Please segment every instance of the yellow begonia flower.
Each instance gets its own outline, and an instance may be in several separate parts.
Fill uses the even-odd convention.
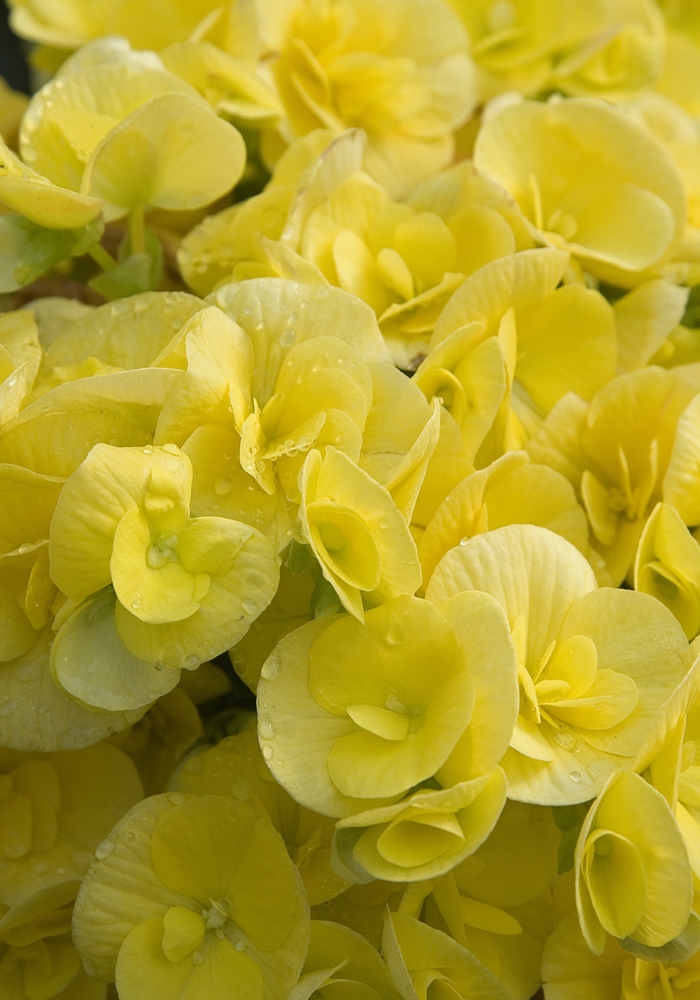
[[[250,723],[237,735],[225,739],[212,748],[189,758],[176,776],[175,786],[178,790],[199,795],[212,794],[232,797],[264,808],[266,814],[284,841],[288,852],[298,869],[311,906],[318,905],[338,895],[348,887],[348,882],[336,874],[331,865],[331,847],[335,821],[298,805],[275,780],[270,772],[258,746],[255,717],[251,716]]]
[[[263,753],[273,774],[297,801],[325,815],[343,817],[392,803],[418,784],[434,777],[445,787],[489,775],[507,747],[516,713],[515,657],[504,615],[494,600],[481,594],[461,595],[438,611],[424,600],[399,596],[366,614],[364,625],[351,617],[325,617],[310,623],[282,639],[264,667],[257,694],[261,707],[258,730]]]
[[[670,957],[664,961],[645,960],[626,951],[611,936],[606,939],[604,949],[599,957],[590,951],[579,927],[576,915],[572,913],[561,921],[547,942],[543,962],[543,976],[548,1000],[619,1000],[691,1000],[697,991],[697,985],[700,980],[700,954],[682,962]]]
[[[657,83],[657,89],[693,116],[697,116],[700,111],[700,89],[698,85],[698,70],[700,66],[700,26],[697,15],[697,8],[692,0],[660,0],[660,5],[668,25],[665,64],[660,78]]]
[[[655,82],[663,68],[665,33],[663,20],[653,0],[598,0],[592,3],[588,0],[576,0],[571,9],[571,40],[569,49],[555,65],[550,85],[570,95],[597,97],[614,102],[642,91]]]
[[[369,173],[398,197],[411,186],[449,163],[453,149],[452,132],[471,115],[476,99],[474,69],[467,52],[467,35],[457,16],[440,0],[393,0],[379,8],[368,0],[336,0],[322,6],[302,0],[287,9],[272,28],[276,36],[272,47],[278,57],[272,68],[286,112],[288,139],[324,126],[338,133],[349,127],[362,127],[369,136],[366,164]]]
[[[277,489],[277,478],[288,497],[298,502],[297,476],[310,447],[324,448],[328,443],[357,459],[361,449],[362,433],[372,400],[372,380],[367,364],[389,358],[371,309],[341,290],[277,279],[261,279],[223,286],[213,297],[214,303],[233,320],[242,363],[218,376],[217,392],[221,392],[226,379],[236,397],[234,418],[227,421],[240,435],[240,466],[272,496]],[[204,421],[197,417],[191,429]],[[221,476],[227,476],[223,462]]]
[[[331,169],[331,180],[336,184],[335,163],[340,160],[343,177],[360,169],[361,159],[356,130],[346,133],[334,142],[334,133],[326,129],[318,129],[293,142],[284,152],[275,166],[271,179],[262,193],[205,218],[184,237],[177,252],[178,266],[188,285],[199,294],[204,295],[230,280],[238,281],[258,277],[285,277],[272,263],[266,252],[273,240],[276,246],[286,227],[292,205],[297,202],[295,217],[310,203],[309,189],[316,174],[324,175]],[[307,261],[307,272],[303,279],[310,281],[312,271],[320,283],[324,283],[322,274]],[[332,168],[324,152],[332,143],[334,148]],[[329,181],[321,176],[321,186],[324,191]]]
[[[583,934],[590,949],[598,956],[603,953],[607,933],[619,939],[631,938],[644,945],[658,947],[668,943],[683,931],[689,918],[693,901],[692,877],[686,848],[670,807],[661,794],[635,773],[613,774],[589,810],[578,839],[575,858],[577,908]]]
[[[241,176],[245,161],[245,147],[239,132],[216,116],[194,88],[173,74],[130,62],[114,62],[62,74],[34,95],[21,124],[20,137],[21,158],[33,170],[61,187],[104,200],[104,217],[113,219],[144,205],[177,210],[200,208],[227,193]]]
[[[425,475],[415,505],[410,525],[413,538],[419,543],[427,525],[434,516],[441,504],[461,481],[475,471],[472,463],[468,460],[460,428],[444,406],[439,404],[440,428],[437,445],[427,464]]]
[[[6,996],[24,1000],[50,1000],[55,997],[65,1000],[106,1000],[107,990],[105,985],[87,977],[70,937],[72,904],[79,887],[79,880],[68,880],[37,892],[32,896],[11,907],[0,905],[0,988]]]
[[[393,982],[403,1000],[419,1000],[432,994],[453,997],[457,1000],[506,1000],[509,996],[504,986],[469,952],[446,934],[404,914],[386,912],[382,949]]]
[[[617,351],[613,310],[601,295],[576,283],[557,288],[569,260],[564,252],[550,248],[525,251],[487,265],[468,278],[448,303],[436,324],[428,355],[414,378],[428,398],[439,397],[461,427],[468,456],[480,468],[507,451],[522,447],[542,419],[569,390],[589,399],[614,376]]]
[[[347,926],[324,920],[312,919],[310,945],[299,982],[289,995],[288,1000],[309,1000],[313,997],[328,1000],[340,996],[354,996],[366,1000],[398,1000],[400,995],[392,984],[387,967],[376,949],[362,936]]]
[[[202,301],[183,292],[144,292],[88,310],[66,322],[48,344],[44,353],[32,397],[36,398],[54,386],[83,377],[122,370],[131,370],[155,365],[159,367],[184,368],[186,360],[178,357],[178,334],[184,335],[183,328],[188,320],[205,307]]]
[[[598,588],[592,570],[583,555],[566,540],[542,527],[514,524],[470,539],[467,544],[451,550],[437,567],[425,596],[439,608],[454,595],[477,589],[493,596],[506,611],[517,653],[520,689],[519,715],[502,765],[508,777],[510,798],[555,806],[587,801],[598,792],[614,768],[630,765],[660,705],[686,673],[687,642],[677,621],[660,603],[644,594]]]
[[[309,940],[308,908],[301,882],[280,838],[266,817],[246,803],[215,795],[196,797],[175,793],[149,798],[126,815],[97,850],[96,859],[75,903],[73,923],[74,939],[88,973],[105,982],[115,980],[121,1000],[136,1000],[148,992],[167,1000],[188,996],[222,1000],[285,1000],[302,967]]]
[[[49,624],[37,636],[32,646],[23,655],[0,664],[0,735],[3,743],[19,750],[49,752],[82,748],[123,730],[134,723],[143,715],[145,708],[129,711],[101,712],[81,706],[64,692],[53,680],[50,665],[52,643],[55,635]]]
[[[640,540],[635,562],[635,589],[653,596],[668,607],[682,626],[687,637],[691,640],[700,632],[700,545],[688,531],[678,512],[669,504],[661,503],[655,508],[646,525]]]
[[[143,788],[133,763],[117,748],[100,743],[84,749],[40,755],[0,750],[0,855],[3,859],[0,874],[0,901],[12,907],[48,885],[83,878],[92,859],[93,851],[117,821],[142,798]]]
[[[644,128],[599,100],[569,99],[547,103],[523,102],[505,108],[484,123],[475,146],[474,165],[512,194],[530,223],[535,238],[570,251],[590,273],[619,285],[634,284],[638,273],[672,258],[682,239],[686,220],[686,202],[682,179],[668,151]]]
[[[470,163],[461,164],[426,180],[408,193],[403,201],[392,200],[387,190],[362,170],[363,139],[346,132],[320,156],[322,163],[307,187],[294,200],[280,240],[315,265],[329,282],[357,295],[374,308],[396,363],[403,368],[416,367],[412,359],[426,349],[432,328],[446,301],[467,276],[486,263],[532,245],[526,224],[512,200],[498,187],[476,173]]]
[[[7,661],[26,653],[37,639],[37,635],[52,618],[57,591],[49,575],[48,540],[50,523],[63,481],[55,478],[43,476],[14,465],[0,465],[0,605],[3,627],[0,643],[0,660]]]
[[[219,115],[241,126],[260,128],[277,125],[284,111],[274,88],[257,74],[242,60],[205,41],[190,41],[171,45],[160,53],[166,68],[187,81],[208,101]]]
[[[426,589],[436,566],[449,550],[460,544],[466,544],[470,537],[511,524],[537,524],[559,534],[574,545],[585,555],[588,550],[588,527],[584,511],[578,504],[571,484],[561,474],[546,466],[530,463],[526,452],[509,452],[484,470],[473,473],[453,488],[427,525],[418,545],[422,571],[422,588]]]
[[[192,470],[189,460],[175,445],[139,449],[97,445],[64,487],[52,521],[49,549],[52,578],[77,609],[62,625],[52,650],[52,667],[63,688],[78,699],[101,709],[120,710],[143,707],[175,685],[179,668],[191,669],[235,644],[271,600],[279,579],[277,560],[269,542],[252,527],[224,518],[192,518],[189,510]],[[114,661],[104,654],[108,642]]]
[[[667,470],[663,482],[663,500],[676,508],[686,525],[694,527],[700,524],[700,494],[698,490],[700,483],[700,445],[697,440],[698,428],[700,424],[700,397],[695,396],[679,417]]]
[[[491,0],[450,0],[464,21],[473,43],[472,54],[478,67],[481,96],[486,100],[501,92],[516,90],[529,97],[550,86],[568,93],[603,97],[608,100],[616,100],[647,87],[659,73],[663,57],[663,22],[653,4],[644,0],[608,0],[604,3],[587,0],[507,0],[496,3]]]
[[[696,121],[673,101],[658,94],[649,93],[641,96],[636,101],[621,105],[621,110],[648,129],[667,150],[679,169],[685,186],[688,209],[688,222],[696,228],[700,223],[700,180],[698,173],[700,162],[700,136]],[[683,247],[678,254],[683,259]]]
[[[626,373],[646,366],[662,347],[683,318],[688,300],[689,291],[662,279],[648,280],[613,303],[618,349],[618,374]]]
[[[134,0],[116,0],[95,5],[88,0],[71,0],[67,3],[38,3],[33,0],[13,0],[11,17],[14,31],[24,38],[61,49],[75,49],[95,38],[112,32],[127,37],[136,47],[159,49],[171,42],[187,40],[204,16],[217,6],[215,0],[202,0],[194,9],[187,0],[173,0],[164,8]]]
[[[185,238],[178,257],[189,286],[203,294],[211,290],[215,279],[275,276],[277,265],[267,256],[273,247],[277,253],[294,251],[296,263],[311,272],[301,280],[327,281],[358,296],[374,308],[396,364],[405,369],[416,368],[415,356],[425,353],[435,321],[447,300],[464,279],[485,263],[533,245],[526,223],[514,201],[499,187],[477,173],[468,161],[435,175],[413,189],[403,201],[393,201],[386,190],[363,171],[364,134],[352,129],[321,150],[315,162],[292,174],[283,157],[266,191],[243,205],[235,206],[204,222]],[[316,131],[306,138],[327,144],[327,133]],[[299,139],[285,154],[290,164]]]
[[[420,586],[420,570],[416,548],[405,521],[388,492],[340,451],[328,447],[324,459],[316,449],[309,453],[300,475],[301,503],[299,514],[301,533],[319,563],[324,576],[336,591],[343,606],[360,621],[364,621],[363,600],[372,606],[404,594],[412,596]]]
[[[679,418],[697,392],[697,386],[687,380],[682,369],[671,371],[649,366],[615,378],[598,393],[589,406],[572,394],[562,399],[526,447],[533,461],[549,465],[568,477],[580,497],[592,529],[592,545],[604,558],[612,585],[619,586],[631,570],[638,542],[649,515],[660,498]],[[666,495],[667,500],[678,508],[678,502]]]
[[[178,686],[158,700],[136,724],[111,738],[110,742],[124,751],[136,764],[143,783],[146,795],[158,794],[165,790],[178,763],[202,735],[202,724],[196,706],[182,687]],[[188,673],[184,676],[197,676]]]
[[[440,929],[446,928],[454,939],[466,948],[502,982],[514,1000],[529,1000],[541,985],[540,968],[544,943],[549,930],[551,905],[549,888],[556,875],[556,850],[560,835],[548,809],[509,801],[492,833],[477,851],[441,879],[407,887],[399,912],[418,917],[425,897],[424,920]]]
[[[217,304],[194,316],[182,332],[186,371],[166,401],[158,421],[155,441],[179,443],[192,462],[194,471],[192,507],[197,515],[223,515],[242,520],[265,532],[279,550],[287,544],[295,515],[290,503],[299,501],[298,475],[308,449],[332,445],[356,460],[360,457],[363,433],[373,399],[373,378],[366,363],[386,358],[385,348],[371,310],[342,291],[270,279],[224,286],[216,295]],[[400,468],[402,455],[396,456],[387,487],[398,491],[414,467]],[[406,452],[415,444],[412,438],[406,445]]]
[[[37,325],[32,313],[27,310],[20,310],[0,315],[0,428],[16,417],[22,407],[26,405],[30,398],[30,393],[37,377],[42,354]]]
[[[18,212],[41,226],[53,229],[79,229],[95,219],[102,212],[103,203],[101,199],[76,192],[65,187],[55,184],[23,163],[0,139],[0,203],[7,208]]]
[[[399,803],[364,812],[339,821],[336,848],[340,861],[354,873],[364,878],[367,874],[386,881],[409,882],[438,877],[449,871],[471,854],[486,840],[502,811],[506,798],[506,778],[500,767],[491,773],[438,791],[421,790]]]
[[[153,369],[119,372],[84,378],[57,386],[27,407],[16,417],[0,428],[0,461],[23,466],[43,475],[66,478],[72,474],[86,457],[97,441],[122,446],[147,446],[152,443],[158,414],[169,391],[182,373],[176,369]]]
[[[700,884],[700,818],[698,789],[700,785],[700,767],[696,762],[700,745],[700,665],[696,663],[661,709],[647,738],[639,749],[635,763],[635,770],[642,774],[665,798],[674,814],[687,848],[696,887]]]

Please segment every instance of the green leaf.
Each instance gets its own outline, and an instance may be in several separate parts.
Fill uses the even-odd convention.
[[[574,858],[576,845],[580,831],[582,825],[578,825],[564,832],[561,839],[558,850],[558,874],[561,875],[573,869],[574,865]]]
[[[118,252],[118,265],[93,278],[89,283],[91,287],[110,300],[122,298],[158,289],[163,279],[163,255],[162,246],[159,239],[149,228],[144,229],[146,252],[133,254],[131,250],[131,238],[128,231],[121,243]]]
[[[123,298],[152,290],[152,282],[153,262],[151,257],[146,253],[128,256],[122,263],[90,280],[89,285],[109,300]]]
[[[586,804],[569,806],[552,807],[552,815],[555,823],[560,831],[564,833],[573,828],[580,828],[587,813],[588,809]]]
[[[320,567],[318,570],[318,574],[313,570],[317,567],[312,566],[312,574],[316,580],[316,584],[311,596],[310,609],[311,616],[315,619],[329,615],[337,614],[343,610],[340,600],[336,592],[332,586],[320,573]]]
[[[87,226],[76,230],[47,229],[18,214],[0,215],[0,293],[12,292],[31,283],[53,266],[70,257],[81,255],[100,238],[103,226],[102,221],[94,221]]]
[[[310,567],[311,561],[310,549],[306,544],[300,543],[292,538],[283,555],[283,562],[293,575],[300,576]]]

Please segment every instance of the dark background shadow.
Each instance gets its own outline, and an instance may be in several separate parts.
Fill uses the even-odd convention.
[[[29,74],[22,42],[14,36],[9,27],[7,6],[5,0],[0,0],[0,73],[14,89],[29,93]]]

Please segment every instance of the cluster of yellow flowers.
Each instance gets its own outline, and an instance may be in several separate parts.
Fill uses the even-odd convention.
[[[545,1000],[700,1000],[700,7],[691,0],[11,0],[13,28],[30,42],[38,89],[30,100],[0,86],[0,664],[0,1000],[529,1000],[543,986]]]

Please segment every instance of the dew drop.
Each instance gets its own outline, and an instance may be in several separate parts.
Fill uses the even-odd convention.
[[[569,772],[569,777],[573,782],[577,784],[581,782],[582,776],[580,772],[576,771]]]
[[[200,664],[200,659],[193,654],[185,658],[184,663],[184,668],[188,670],[195,670]]]
[[[267,762],[272,759],[273,753],[271,746],[265,746],[262,752],[264,757]]]
[[[174,456],[180,456],[180,450],[175,444],[171,443],[167,443],[162,446],[162,450],[167,453]]]
[[[281,665],[280,657],[276,654],[272,654],[265,662],[262,668],[261,673],[262,678],[266,680],[273,680],[279,676]]]
[[[154,667],[157,671],[161,671],[165,669],[166,665],[162,660],[158,660],[154,663]]]
[[[259,720],[259,731],[262,738],[267,739],[272,739],[275,735],[276,731],[272,722],[269,718],[265,717]]]
[[[134,610],[138,610],[141,606],[141,601],[138,597],[135,600],[131,602],[131,606]]]
[[[571,734],[560,731],[554,735],[555,742],[565,750],[572,750],[576,744],[576,738]]]
[[[238,799],[242,801],[247,801],[250,796],[250,786],[248,781],[244,776],[240,775],[232,782],[231,788],[233,795]]]
[[[194,965],[199,965],[203,964],[204,960],[204,953],[200,950],[196,950],[192,956],[192,960]]]
[[[250,600],[246,600],[242,602],[242,608],[246,615],[252,615],[256,614],[258,609],[257,605],[254,601]]]
[[[185,770],[189,773],[194,774],[200,774],[203,768],[203,764],[199,757],[195,757],[188,760],[185,765]]]
[[[178,806],[184,803],[186,799],[185,795],[181,793],[173,793],[168,796],[169,802],[173,805]]]
[[[230,479],[226,478],[220,478],[215,482],[214,489],[217,495],[223,496],[231,492],[233,485]]]
[[[149,445],[145,446],[142,450],[144,455],[149,455],[153,454],[153,447]]]
[[[245,951],[245,945],[243,941],[239,939],[236,943],[235,946],[236,951],[241,952]]]
[[[460,539],[460,546],[466,546],[470,540],[470,536],[465,536]]]
[[[295,331],[291,328],[286,328],[283,332],[280,338],[280,345],[286,348],[293,346],[296,336]]]
[[[95,851],[95,857],[100,861],[104,860],[113,850],[115,845],[113,841],[109,838],[105,838],[98,846]]]

